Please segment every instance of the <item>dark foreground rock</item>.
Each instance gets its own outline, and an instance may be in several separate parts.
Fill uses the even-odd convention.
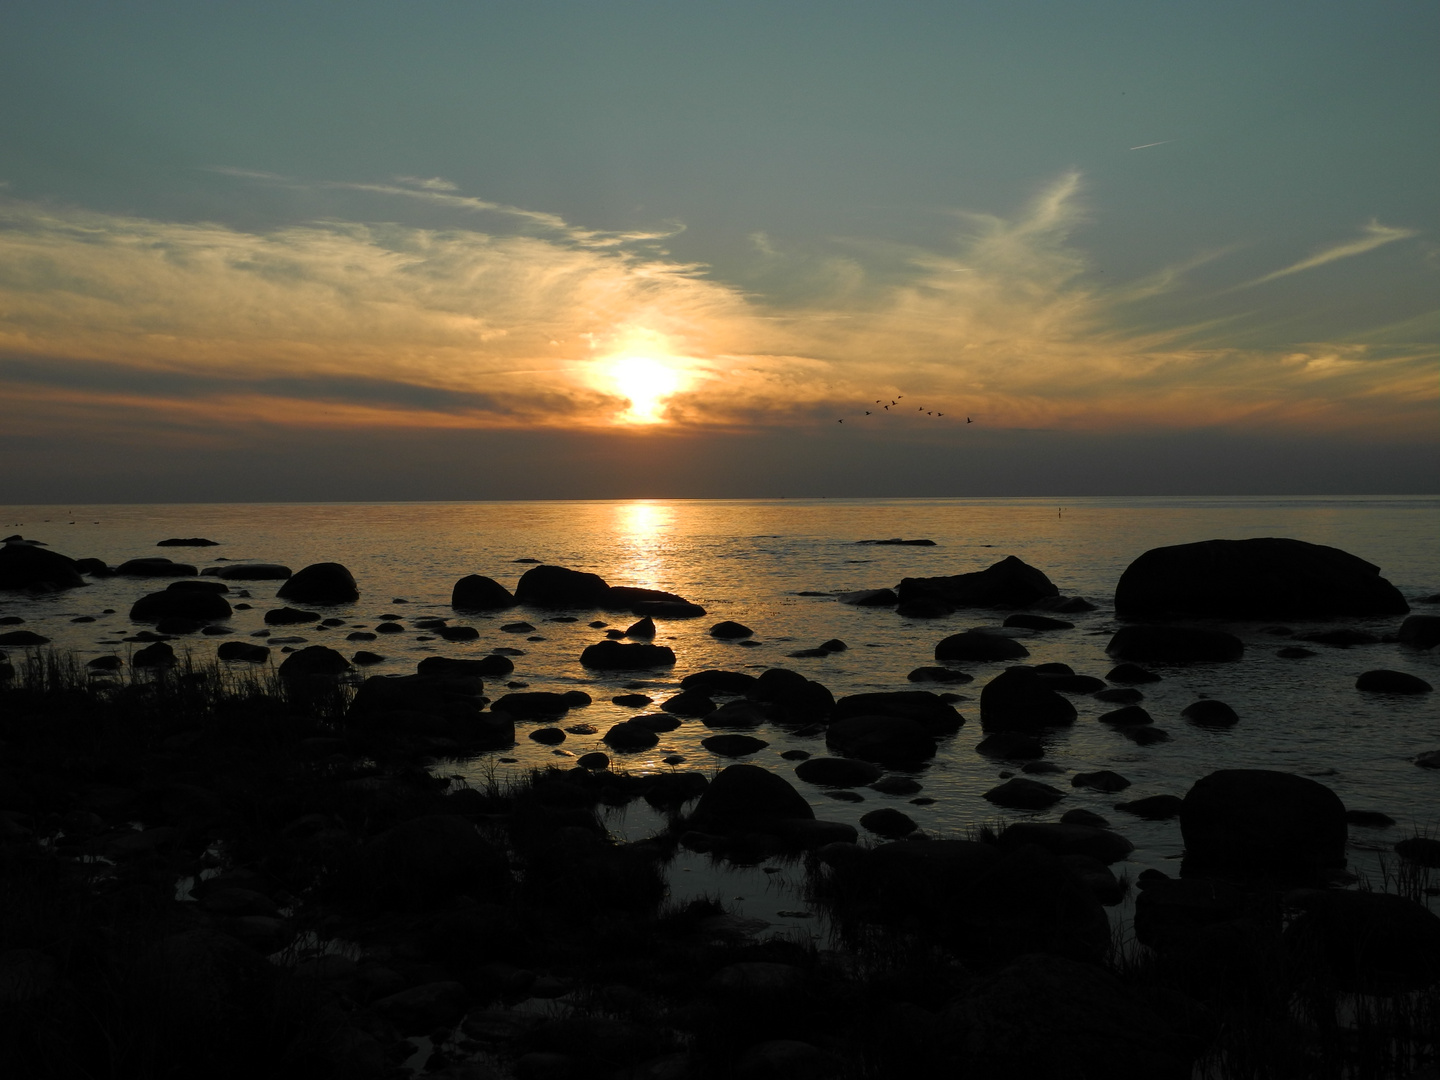
[[[1240,639],[1223,631],[1171,626],[1139,625],[1121,628],[1111,639],[1106,648],[1107,654],[1119,660],[1166,663],[1217,662],[1238,660],[1243,656],[1244,646]]]
[[[76,561],[58,553],[26,543],[6,543],[0,549],[0,589],[38,593],[56,592],[86,585]]]
[[[1141,555],[1123,572],[1115,592],[1116,615],[1126,618],[1324,619],[1347,616],[1404,615],[1410,608],[1398,590],[1380,575],[1379,568],[1342,550],[1286,538],[1259,538],[1244,540],[1214,540],[1154,549]]]
[[[944,577],[904,578],[895,589],[902,611],[908,605],[919,602],[938,604],[953,610],[965,608],[1027,608],[1041,600],[1059,595],[1059,591],[1043,572],[1011,555],[981,571]]]
[[[599,575],[558,566],[540,565],[527,570],[520,578],[515,591],[515,598],[518,602],[545,608],[572,609],[588,609],[604,607],[609,597],[610,587]]]
[[[493,579],[482,575],[472,574],[457,581],[452,590],[451,607],[460,610],[500,610],[515,606],[518,602],[508,589]]]
[[[170,587],[159,592],[148,594],[135,602],[129,613],[131,620],[139,622],[157,622],[163,619],[175,618],[208,622],[228,619],[232,613],[231,605],[219,592],[203,589]],[[176,582],[176,586],[190,584],[186,582]]]
[[[813,820],[814,812],[802,795],[784,778],[759,766],[737,763],[721,771],[710,784],[694,809],[690,820],[693,828],[718,832],[751,830],[766,831],[787,820]]]
[[[337,604],[355,602],[359,596],[359,591],[353,576],[349,570],[340,563],[324,562],[307,566],[288,579],[277,592],[277,597],[302,603]]]
[[[607,640],[589,646],[582,651],[580,661],[583,666],[600,670],[636,670],[675,665],[675,654],[669,647],[640,642],[624,643],[614,640]]]
[[[1180,812],[1181,833],[1186,847],[1187,872],[1193,866],[1197,872],[1286,877],[1313,881],[1345,865],[1346,824],[1345,807],[1333,791],[1313,779],[1271,770],[1219,770],[1197,781],[1184,798]]]

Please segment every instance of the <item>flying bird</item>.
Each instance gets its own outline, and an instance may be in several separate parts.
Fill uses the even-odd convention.
[[[864,414],[864,415],[868,416],[871,415],[871,411],[867,410],[866,410]]]
[[[973,423],[973,420],[967,416],[966,421],[967,424]]]

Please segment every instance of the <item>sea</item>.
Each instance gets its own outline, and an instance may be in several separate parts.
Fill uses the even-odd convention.
[[[857,825],[869,810],[893,805],[931,836],[965,836],[982,827],[1081,808],[1099,813],[1137,846],[1117,871],[1178,873],[1183,847],[1178,821],[1145,822],[1113,808],[1117,802],[1162,794],[1183,796],[1196,779],[1221,768],[1266,768],[1300,773],[1331,787],[1350,809],[1382,811],[1398,821],[1392,828],[1351,827],[1350,868],[1375,884],[1394,863],[1393,843],[1419,831],[1440,834],[1440,772],[1415,766],[1416,755],[1440,748],[1440,694],[1406,696],[1357,691],[1356,676],[1375,667],[1406,671],[1440,686],[1440,650],[1418,651],[1389,642],[1340,648],[1314,644],[1311,658],[1281,658],[1289,633],[1346,626],[1393,638],[1399,617],[1365,618],[1322,624],[1227,623],[1246,645],[1245,658],[1231,663],[1149,666],[1163,679],[1143,687],[1144,705],[1170,739],[1141,748],[1096,719],[1113,707],[1079,694],[1077,723],[1046,738],[1046,759],[1064,771],[1040,778],[1066,793],[1051,812],[1002,811],[982,797],[1013,767],[979,755],[979,690],[1004,664],[964,663],[975,682],[948,688],[966,722],[925,768],[907,773],[923,786],[919,794],[887,795],[862,787],[855,803],[798,780],[787,750],[824,755],[824,740],[763,727],[751,732],[769,745],[744,759],[719,758],[700,745],[713,731],[691,718],[647,751],[616,753],[599,740],[608,727],[637,713],[610,700],[635,689],[662,702],[688,673],[715,668],[755,673],[782,666],[825,684],[836,695],[915,688],[907,673],[933,663],[936,642],[963,629],[1000,625],[1005,613],[971,609],[937,620],[838,603],[840,592],[895,586],[902,578],[976,572],[1012,554],[1044,572],[1064,595],[1085,597],[1096,609],[1067,617],[1076,627],[1025,636],[1031,663],[1063,662],[1079,673],[1104,677],[1114,664],[1104,650],[1115,629],[1114,588],[1126,565],[1150,548],[1216,538],[1289,537],[1340,548],[1375,564],[1420,613],[1440,611],[1424,599],[1440,593],[1440,497],[686,500],[0,506],[0,534],[35,540],[74,558],[97,557],[114,566],[130,558],[162,555],[203,568],[238,561],[345,564],[360,585],[359,602],[316,611],[346,620],[341,628],[275,628],[272,635],[387,657],[356,676],[411,673],[426,656],[478,657],[497,649],[518,650],[512,675],[486,685],[493,698],[515,683],[531,690],[585,690],[594,700],[562,723],[596,728],[554,747],[530,740],[521,724],[515,748],[435,765],[436,772],[475,784],[517,779],[536,766],[571,767],[574,757],[601,748],[630,773],[692,768],[711,775],[738,759],[773,770],[795,783],[821,818]],[[461,616],[450,608],[451,587],[469,573],[490,576],[510,588],[534,561],[598,573],[608,582],[674,592],[706,608],[703,618],[659,621],[656,641],[675,650],[675,667],[640,673],[596,673],[579,665],[581,650],[605,635],[591,620],[624,630],[631,616],[582,612],[574,623],[525,609]],[[138,650],[128,609],[165,580],[113,577],[53,596],[0,593],[0,614],[25,620],[0,629],[31,629],[84,660]],[[713,896],[742,918],[800,937],[819,935],[799,889],[803,873],[793,862],[738,867],[683,850],[669,871],[673,899]],[[279,582],[235,582],[254,606],[228,621],[236,640],[261,632]],[[664,825],[661,815],[640,803],[610,812],[607,824],[618,841],[642,839]],[[1190,725],[1180,712],[1201,696],[1223,700],[1239,713],[1239,724],[1223,731]],[[477,628],[477,641],[449,643],[408,625],[430,615]],[[1070,786],[1074,773],[1112,769],[1133,782],[1122,794],[1104,794]],[[384,616],[399,615],[407,630],[356,646],[345,635]],[[751,647],[710,637],[711,625],[736,620],[755,630]],[[192,635],[171,644],[204,660],[228,637]],[[849,647],[822,657],[789,656],[836,637]],[[214,547],[156,547],[164,538],[214,539]],[[933,539],[933,546],[866,545],[861,540]],[[502,630],[522,618],[534,632]]]

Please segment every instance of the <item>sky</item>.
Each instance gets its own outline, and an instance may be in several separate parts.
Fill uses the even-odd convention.
[[[1166,3],[1151,0],[584,2],[453,0],[206,3],[16,0],[0,15],[0,503],[150,501],[1434,493],[1440,490],[1440,64],[1440,6],[1416,0]]]

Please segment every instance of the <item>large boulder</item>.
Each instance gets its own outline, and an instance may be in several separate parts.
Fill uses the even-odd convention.
[[[1430,615],[1413,615],[1406,618],[1402,624],[1398,633],[1398,639],[1401,644],[1418,649],[1431,649],[1440,643],[1440,616]]]
[[[665,666],[673,666],[675,662],[674,652],[668,647],[641,642],[625,643],[610,639],[586,647],[582,652],[579,662],[585,667],[601,670],[634,670]]]
[[[765,703],[770,717],[779,722],[802,725],[823,722],[831,716],[835,703],[832,693],[823,684],[807,679],[797,672],[782,668],[770,668],[761,673],[747,694],[750,699]]]
[[[1243,540],[1213,540],[1153,549],[1138,557],[1122,574],[1115,592],[1116,614],[1128,618],[1317,619],[1351,616],[1407,614],[1409,606],[1397,589],[1381,576],[1378,567],[1339,549],[1286,538],[1258,538]]]
[[[1149,625],[1136,625],[1122,628],[1113,635],[1106,648],[1107,654],[1119,660],[1166,663],[1217,662],[1237,660],[1243,656],[1244,646],[1240,639],[1223,631],[1196,628]]]
[[[609,599],[610,587],[599,575],[551,565],[539,565],[527,570],[518,581],[514,596],[517,602],[547,608],[564,608],[587,609],[604,607]]]
[[[907,717],[883,714],[850,716],[833,722],[826,730],[826,745],[844,756],[895,767],[928,760],[936,753],[935,739],[920,723]]]
[[[171,588],[148,594],[135,602],[128,615],[133,621],[154,622],[168,618],[178,618],[206,622],[228,619],[232,614],[232,607],[222,594],[211,590],[188,588]],[[176,585],[189,584],[177,581]]]
[[[952,734],[964,724],[964,717],[938,695],[929,691],[917,690],[868,693],[849,695],[835,702],[833,716],[837,721],[851,716],[880,715],[903,717],[919,723],[929,734],[937,736]]]
[[[814,812],[803,796],[784,778],[759,766],[747,764],[734,764],[721,771],[705,790],[691,817],[691,824],[696,828],[708,831],[773,831],[779,822],[796,819],[809,820],[814,819]]]
[[[354,602],[360,596],[352,573],[342,563],[324,562],[308,566],[289,578],[276,594],[278,598],[305,603],[334,604]]]
[[[464,610],[498,610],[515,606],[517,599],[503,585],[491,578],[473,573],[457,581],[452,590],[451,604],[452,608]]]
[[[986,731],[1029,731],[1072,724],[1078,714],[1075,706],[1047,683],[1046,677],[1029,667],[1017,666],[1000,673],[982,689],[980,701],[982,727]]]
[[[1198,780],[1186,795],[1180,809],[1181,833],[1186,847],[1187,871],[1314,879],[1346,864],[1345,847],[1348,836],[1344,805],[1334,792],[1311,778],[1270,770],[1220,770]]]
[[[1029,650],[1020,642],[1006,636],[971,630],[949,636],[937,643],[934,652],[935,659],[942,661],[952,661],[998,662],[1029,657]]]
[[[12,542],[0,546],[0,589],[41,593],[56,592],[85,585],[80,569],[75,560],[32,544]]]
[[[1059,596],[1059,591],[1043,572],[1010,555],[982,571],[943,577],[903,579],[895,590],[901,607],[916,601],[929,600],[955,609],[966,608],[1026,608],[1045,598]]]
[[[309,646],[287,656],[278,669],[278,673],[282,678],[301,679],[317,676],[333,676],[343,674],[351,669],[350,662],[340,653],[323,645]]]

